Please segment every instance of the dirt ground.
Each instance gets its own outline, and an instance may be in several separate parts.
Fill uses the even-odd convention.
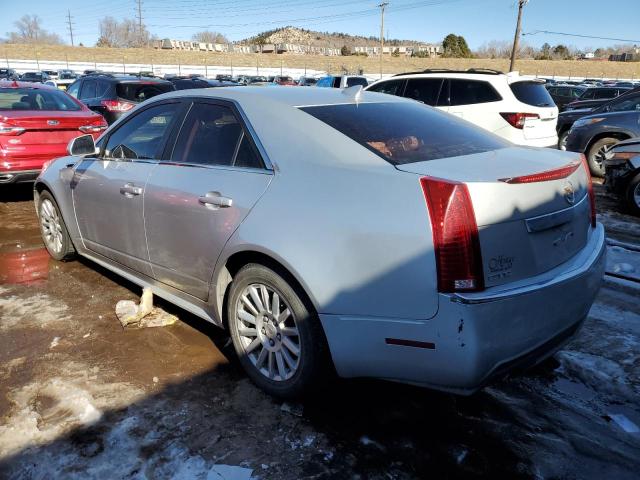
[[[265,67],[303,68],[338,73],[344,68],[351,72],[363,69],[365,74],[375,74],[380,72],[379,57],[347,56],[332,57],[315,55],[259,54],[221,53],[188,51],[122,48],[75,47],[59,45],[31,45],[5,44],[0,51],[1,58],[49,61],[129,63],[152,65],[202,65],[238,67]],[[516,67],[521,73],[529,75],[554,76],[585,78],[640,78],[640,62],[579,61],[575,60],[543,60],[519,59]],[[388,56],[383,59],[383,73],[398,73],[433,68],[465,69],[470,68],[490,68],[505,71],[509,71],[509,59],[474,59],[394,57]]]
[[[162,305],[181,320],[170,327],[122,330],[113,310],[118,299],[137,299],[141,290],[88,261],[56,262],[48,258],[41,243],[29,187],[0,188],[0,479],[229,479],[252,478],[271,479],[557,478],[566,479],[637,479],[640,471],[640,323],[639,289],[607,280],[579,336],[541,368],[503,380],[470,397],[463,398],[381,381],[338,381],[314,398],[299,404],[277,402],[254,387],[236,363],[226,334],[181,310]],[[629,241],[640,226],[639,220],[623,214],[597,185],[600,217],[620,241]]]

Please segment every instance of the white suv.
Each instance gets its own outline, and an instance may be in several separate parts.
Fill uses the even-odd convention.
[[[443,69],[401,74],[377,82],[367,87],[366,90],[411,98],[458,116],[519,145],[557,148],[558,139],[556,129],[558,109],[544,86],[544,82],[533,78],[521,76],[516,72],[505,74],[496,70],[472,69],[464,71],[445,70]]]

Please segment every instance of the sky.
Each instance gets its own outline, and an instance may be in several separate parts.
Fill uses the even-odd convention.
[[[149,31],[159,37],[188,40],[194,33],[205,29],[218,31],[234,42],[268,29],[289,25],[314,30],[378,36],[380,31],[380,0],[141,0],[143,20]],[[517,0],[389,0],[385,15],[385,37],[440,43],[449,32],[464,36],[473,50],[492,40],[512,40],[517,16]],[[585,49],[624,43],[640,43],[640,0],[614,0],[615,9],[608,10],[605,0],[530,0],[525,7],[523,19],[524,42],[537,47],[547,42],[553,45],[561,43]],[[117,19],[134,18],[137,13],[138,0],[30,0],[23,2],[0,0],[0,39],[13,29],[13,23],[25,14],[37,14],[42,18],[44,29],[60,34],[68,43],[67,11],[71,14],[76,44],[94,45],[98,37],[98,21],[109,14]],[[616,40],[594,39],[533,32],[548,31],[620,39]]]

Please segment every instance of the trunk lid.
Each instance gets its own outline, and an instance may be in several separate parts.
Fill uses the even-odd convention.
[[[472,201],[478,228],[485,282],[487,287],[499,285],[527,278],[545,272],[570,259],[586,245],[590,222],[590,205],[588,195],[588,176],[578,154],[551,150],[513,147],[501,149],[485,153],[398,165],[399,170],[423,176],[431,176],[466,183]],[[552,180],[527,183],[507,183],[508,179],[559,169],[569,165],[567,177]],[[571,165],[575,162],[579,162],[575,170]]]

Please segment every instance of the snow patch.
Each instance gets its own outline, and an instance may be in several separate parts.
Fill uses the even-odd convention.
[[[556,355],[566,371],[573,377],[578,379],[599,393],[606,394],[610,394],[615,396],[622,395],[628,398],[633,397],[629,380],[625,371],[619,364],[606,358],[586,353],[575,351],[563,351]]]
[[[0,331],[14,328],[29,327],[41,328],[56,324],[64,323],[69,321],[71,317],[68,313],[68,306],[62,302],[51,298],[47,294],[39,293],[26,298],[13,295],[0,298]]]

